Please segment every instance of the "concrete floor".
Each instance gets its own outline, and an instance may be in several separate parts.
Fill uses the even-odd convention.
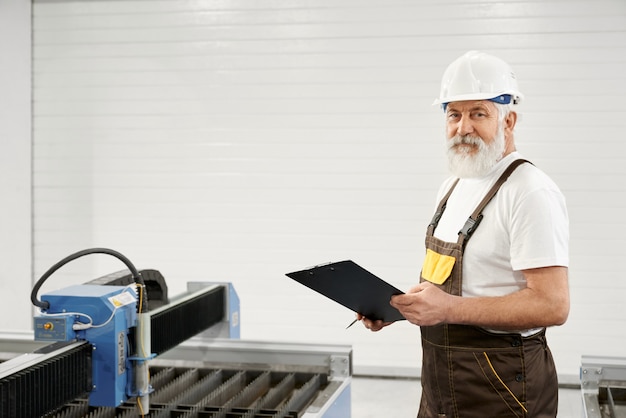
[[[352,406],[352,418],[416,418],[421,389],[419,380],[411,379],[393,379],[383,378],[353,377],[351,386]],[[580,389],[559,389],[559,407],[558,418],[583,418],[581,394]]]

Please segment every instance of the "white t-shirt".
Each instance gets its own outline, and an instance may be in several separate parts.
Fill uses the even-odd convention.
[[[483,219],[466,246],[463,262],[463,296],[471,297],[486,296],[501,296],[525,288],[527,284],[520,270],[552,266],[569,266],[569,222],[564,196],[554,182],[544,173],[532,164],[525,163],[517,167],[483,211]],[[513,152],[501,160],[485,178],[461,179],[449,199],[443,215],[434,233],[436,237],[445,241],[456,242],[461,229],[470,215],[508,165],[516,159],[523,158],[519,152]],[[449,178],[442,185],[438,194],[437,205],[449,189],[456,178]]]

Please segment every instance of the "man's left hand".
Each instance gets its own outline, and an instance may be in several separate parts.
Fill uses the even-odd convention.
[[[448,311],[453,301],[454,296],[448,294],[429,282],[423,282],[418,285],[413,287],[405,294],[393,296],[390,303],[394,307],[410,322],[419,326],[431,326],[446,322]]]

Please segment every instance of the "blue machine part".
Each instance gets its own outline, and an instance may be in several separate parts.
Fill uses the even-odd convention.
[[[338,418],[351,417],[351,388],[350,383],[351,379],[347,378],[342,384],[341,386],[331,398],[327,400],[326,404],[322,407],[321,416],[324,418]],[[306,413],[303,418],[307,417]]]
[[[240,339],[240,303],[239,298],[232,284],[230,283],[226,283],[228,291],[227,309],[229,329],[229,333],[228,337],[234,339]]]
[[[133,287],[126,286],[75,285],[42,295],[41,299],[50,303],[50,307],[42,315],[34,317],[35,339],[39,341],[69,341],[74,339],[85,340],[93,345],[93,388],[88,399],[91,406],[118,406],[128,399],[127,391],[127,383],[132,372],[129,357],[128,329],[137,325],[137,295]]]

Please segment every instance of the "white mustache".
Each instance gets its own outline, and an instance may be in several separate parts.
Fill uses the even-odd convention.
[[[451,138],[449,143],[451,147],[458,145],[464,144],[471,145],[480,145],[483,141],[480,137],[476,136],[466,135],[456,135]]]
[[[448,148],[451,149],[459,145],[475,145],[480,146],[484,143],[480,137],[473,136],[469,135],[455,135],[454,137],[450,138],[448,144]]]

